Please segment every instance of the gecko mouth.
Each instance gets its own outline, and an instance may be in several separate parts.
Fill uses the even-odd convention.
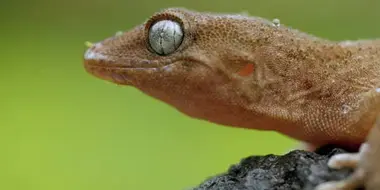
[[[98,78],[112,82],[117,84],[126,85],[133,85],[133,81],[138,80],[138,75],[140,78],[142,73],[147,74],[158,71],[165,72],[171,72],[172,68],[178,61],[172,61],[165,63],[161,64],[149,63],[145,63],[148,61],[144,61],[139,60],[136,64],[133,60],[121,61],[123,64],[115,62],[107,56],[100,53],[94,51],[90,47],[84,55],[84,66],[86,71],[90,74]]]
[[[85,70],[90,74],[98,78],[122,85],[133,85],[134,81],[137,81],[139,76],[140,77],[143,75],[149,75],[149,73],[160,71],[164,69],[169,70],[170,67],[171,69],[172,64],[170,64],[161,68],[151,67],[128,67],[114,66],[109,66],[105,63],[101,63],[104,61],[94,60],[85,60],[84,63]]]
[[[85,64],[88,65],[100,67],[104,67],[121,69],[123,68],[138,69],[142,69],[161,68],[178,62],[181,60],[186,59],[182,57],[178,57],[173,59],[151,60],[147,59],[139,58],[132,59],[127,57],[117,57],[115,60],[115,56],[109,55],[104,54],[96,50],[101,48],[101,44],[97,44],[95,45],[94,45],[85,52],[84,57]]]

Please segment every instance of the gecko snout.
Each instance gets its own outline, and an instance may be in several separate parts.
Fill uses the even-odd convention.
[[[84,60],[86,61],[90,60],[99,61],[107,61],[108,59],[108,57],[102,53],[101,54],[103,48],[101,43],[97,43],[95,44],[90,44],[88,45],[89,47],[86,51],[84,55]]]
[[[99,78],[110,81],[113,81],[113,78],[109,70],[107,70],[104,66],[108,61],[108,57],[100,52],[102,46],[101,43],[96,43],[94,44],[88,43],[86,44],[89,48],[85,51],[84,55],[83,60],[84,67],[86,71],[87,72],[92,75]]]
[[[103,44],[100,42],[95,44],[88,44],[89,48],[85,51],[83,60],[83,64],[86,72],[98,78],[118,84],[123,85],[131,85],[132,81],[129,79],[128,74],[133,69],[129,68],[123,68],[119,66],[121,65],[116,65],[113,58],[103,53],[105,49]]]

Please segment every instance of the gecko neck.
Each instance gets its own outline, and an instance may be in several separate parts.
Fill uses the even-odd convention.
[[[253,47],[254,60],[246,60],[255,64],[255,71],[250,79],[242,79],[236,90],[242,92],[246,105],[245,110],[259,117],[252,117],[251,121],[244,123],[246,128],[274,130],[301,140],[310,139],[314,142],[320,141],[322,145],[330,137],[318,126],[311,126],[313,121],[322,118],[327,121],[337,119],[342,119],[342,136],[344,136],[345,128],[355,125],[362,127],[359,120],[346,119],[355,113],[342,115],[349,109],[359,110],[358,103],[364,95],[380,84],[380,41],[353,42],[349,44],[325,40],[287,29],[282,28],[270,33],[266,31],[267,41],[259,47]],[[345,135],[350,137],[353,143],[361,141],[367,129],[363,129],[355,135]],[[317,130],[311,133],[310,129]]]

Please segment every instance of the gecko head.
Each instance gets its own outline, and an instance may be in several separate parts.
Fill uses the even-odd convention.
[[[194,12],[177,8],[170,8],[155,14],[143,24],[123,33],[94,44],[84,53],[84,66],[87,72],[97,77],[122,85],[133,86],[150,95],[168,103],[191,115],[199,114],[205,118],[215,110],[224,110],[220,107],[225,106],[226,114],[231,107],[223,104],[242,104],[237,96],[238,91],[234,91],[234,81],[238,80],[235,74],[248,63],[250,53],[246,52],[252,49],[253,41],[256,41],[254,27],[263,24],[270,26],[270,23],[260,22],[251,22],[254,20],[243,16],[221,15]]]
[[[84,65],[86,70],[97,77],[122,85],[129,85],[137,87],[141,85],[147,85],[151,84],[157,87],[165,84],[153,84],[161,82],[168,83],[176,77],[186,69],[194,65],[191,56],[185,55],[187,51],[184,51],[190,42],[191,44],[193,35],[184,28],[191,28],[189,19],[189,15],[185,15],[179,10],[173,9],[169,9],[154,15],[143,24],[136,27],[126,32],[122,32],[112,37],[96,43],[88,45],[89,47],[84,55]]]

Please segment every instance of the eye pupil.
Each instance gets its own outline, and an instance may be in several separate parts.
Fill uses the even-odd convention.
[[[183,39],[183,32],[180,24],[177,22],[170,20],[163,20],[158,22],[157,22],[152,25],[149,31],[149,43],[150,47],[154,50],[154,52],[160,55],[168,55],[176,51],[181,44]]]

